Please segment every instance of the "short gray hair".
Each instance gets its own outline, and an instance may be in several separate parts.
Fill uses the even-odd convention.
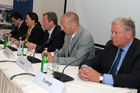
[[[125,30],[128,31],[132,31],[133,33],[133,37],[135,37],[135,23],[131,18],[119,17],[117,18],[112,21],[112,25],[115,24],[122,23]]]

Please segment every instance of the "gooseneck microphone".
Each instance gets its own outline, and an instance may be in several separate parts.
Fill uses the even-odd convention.
[[[36,49],[33,55],[34,56],[27,56],[27,59],[32,63],[38,63],[42,61],[39,59],[34,57],[36,52],[45,45],[48,41],[48,40],[41,45],[41,46]]]
[[[79,60],[83,57],[87,58],[88,57],[88,53],[78,58],[67,65],[66,65],[62,71],[62,72],[63,73],[54,71],[53,73],[54,79],[55,77],[58,81],[59,80],[63,82],[66,82],[74,80],[74,78],[65,74],[64,73],[65,69],[72,64]]]
[[[32,63],[37,63],[41,62],[41,60],[37,58],[34,57],[35,53],[44,46],[44,45],[49,43],[49,41],[51,39],[58,35],[59,33],[60,35],[60,32],[51,37],[50,38],[50,39],[48,38],[48,40],[43,43],[40,47],[36,48],[35,52],[34,52],[33,56],[27,56],[27,59]]]
[[[11,81],[12,80],[17,76],[23,75],[27,75],[35,77],[35,75],[31,73],[18,73],[20,74],[16,74],[10,77]]]
[[[0,40],[0,44],[4,44],[4,41],[1,37]]]
[[[13,47],[12,48],[12,44],[16,42],[18,40],[16,40],[12,41],[12,43],[8,46],[7,47],[13,51],[17,51],[17,49]]]
[[[16,39],[13,41],[12,42],[9,46],[6,46],[13,51],[17,51],[17,49],[13,47],[12,48],[12,44],[13,44],[18,40]],[[25,34],[22,36],[21,37],[23,38],[27,35]],[[9,36],[8,38],[10,38]],[[10,36],[11,36],[11,35],[10,34]]]

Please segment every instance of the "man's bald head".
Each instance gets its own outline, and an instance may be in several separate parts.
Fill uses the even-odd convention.
[[[67,24],[74,24],[78,26],[79,26],[79,18],[77,14],[73,12],[67,12],[67,13],[63,15],[61,19],[63,19],[64,18]]]

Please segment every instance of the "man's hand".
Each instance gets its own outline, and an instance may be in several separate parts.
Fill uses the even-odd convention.
[[[92,68],[90,67],[81,67],[81,69],[79,69],[79,74],[78,72],[79,77],[83,80],[97,82],[99,82],[99,77],[101,74]]]
[[[49,51],[48,54],[48,61],[52,63],[54,59],[54,55],[53,57]]]
[[[43,57],[44,53],[48,53],[48,51],[44,50],[41,55],[43,59]]]
[[[16,39],[12,37],[10,37],[10,41],[12,42],[16,41]]]
[[[14,45],[15,43],[18,48],[18,40],[14,39],[16,38],[10,37],[10,41],[14,43]]]
[[[48,58],[48,62],[51,62],[52,63],[54,59],[54,55],[53,57],[51,54],[52,53],[45,50],[42,52],[42,58],[45,52],[46,54],[47,52]]]
[[[36,44],[29,42],[27,42],[28,48],[28,50],[33,50],[36,46]]]

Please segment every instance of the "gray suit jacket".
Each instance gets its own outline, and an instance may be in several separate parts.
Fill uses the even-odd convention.
[[[94,43],[93,38],[89,32],[88,34],[87,30],[86,32],[84,28],[80,27],[78,31],[76,33],[72,40],[72,43],[70,43],[71,35],[66,35],[65,38],[65,42],[62,48],[59,52],[59,63],[62,65],[67,65],[71,63],[71,62],[75,62],[72,65],[79,65],[84,61],[87,59],[90,59],[94,57],[95,55]],[[76,62],[73,61],[77,60]]]

